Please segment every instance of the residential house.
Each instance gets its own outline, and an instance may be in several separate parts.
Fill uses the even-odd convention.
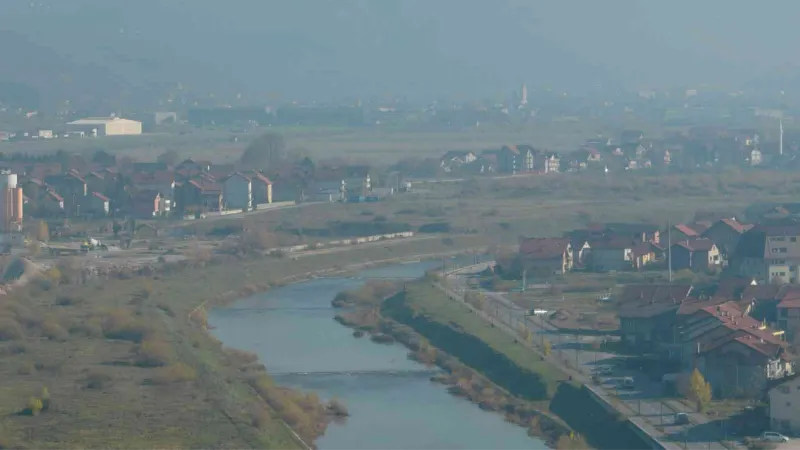
[[[143,190],[134,194],[131,199],[131,213],[134,217],[141,218],[152,218],[160,215],[161,209],[161,196],[159,192],[154,190]]]
[[[263,204],[269,204],[273,202],[273,182],[268,177],[256,170],[245,173],[251,178],[253,197],[253,203],[254,207]]]
[[[47,190],[44,196],[40,206],[44,212],[48,215],[55,216],[60,216],[65,214],[65,203],[63,197],[62,197],[54,191],[50,190]]]
[[[539,159],[541,152],[530,145],[524,144],[515,146],[519,153],[521,160],[521,165],[520,172],[532,172],[541,170],[538,163],[537,159]]]
[[[680,306],[689,299],[693,289],[691,285],[672,284],[668,285],[652,284],[654,285],[627,285],[618,298],[621,337],[623,342],[628,346],[648,350],[656,349],[659,342],[675,342],[675,333],[676,315]]]
[[[499,173],[514,174],[533,170],[533,162],[531,159],[531,164],[528,169],[527,165],[528,161],[521,153],[517,146],[513,145],[504,145],[497,154],[497,169]]]
[[[81,213],[81,208],[88,193],[88,188],[85,179],[73,171],[70,171],[60,175],[52,175],[45,177],[45,183],[59,193],[64,199],[65,204],[64,209],[67,214],[74,215]]]
[[[654,244],[650,242],[643,243],[639,243],[632,248],[630,254],[632,269],[637,270],[641,270],[646,266],[656,261],[657,259],[656,250],[659,248]]]
[[[569,238],[529,238],[521,240],[519,247],[519,259],[523,268],[531,273],[563,274],[573,269],[572,249]]]
[[[800,287],[794,286],[788,286],[782,289],[777,307],[777,325],[779,329],[785,330],[786,334],[786,339],[790,344],[795,345],[800,344]]]
[[[702,232],[701,236],[710,239],[715,243],[721,254],[724,258],[728,258],[734,251],[744,233],[752,227],[752,225],[739,223],[735,218],[724,218],[712,224],[709,228]]]
[[[798,240],[800,236],[800,224],[790,224],[788,225],[757,225],[743,233],[730,259],[729,264],[733,272],[743,277],[755,279],[760,282],[796,283],[798,279],[798,269],[800,265],[800,244]]]
[[[711,268],[721,266],[721,260],[719,251],[714,242],[709,239],[703,238],[694,238],[674,243],[671,248],[671,260],[670,265],[673,270],[679,270],[688,269],[694,271],[705,271]]]
[[[702,221],[685,224],[680,224],[672,225],[668,231],[669,235],[669,239],[673,242],[677,242],[689,239],[697,238],[701,237],[702,233],[708,229],[711,225],[711,223],[707,221]]]
[[[236,172],[221,181],[223,188],[223,209],[228,210],[241,210],[248,211],[253,208],[253,192],[251,178],[240,172]]]
[[[698,309],[683,319],[679,331],[681,346],[680,358],[685,372],[697,368],[714,389],[716,397],[724,398],[734,396],[760,397],[768,382],[794,374],[793,357],[788,350],[788,345],[782,338],[783,331],[773,329],[744,313],[732,302],[706,306]]]
[[[152,190],[157,191],[163,199],[174,200],[174,193],[176,181],[175,173],[168,171],[157,171],[155,172],[147,172],[135,173],[130,176],[130,182],[132,186],[139,190],[147,191]]]
[[[543,155],[544,161],[543,165],[543,169],[544,173],[556,173],[560,172],[560,157],[557,153],[551,152],[545,152]]]
[[[449,172],[462,166],[470,164],[477,160],[477,156],[471,151],[447,151],[441,160],[440,165],[445,172]]]
[[[176,181],[186,181],[205,173],[211,172],[211,163],[209,162],[199,161],[189,158],[177,165],[174,170]]]
[[[198,179],[176,184],[176,191],[175,206],[181,214],[191,213],[200,214],[211,211],[221,211],[223,207],[222,192],[222,186],[210,180]]]
[[[652,242],[658,244],[660,241],[660,232],[658,226],[649,224],[633,223],[607,223],[605,232],[609,235],[615,235],[629,237],[637,242]]]
[[[800,431],[800,377],[795,376],[786,379],[770,388],[768,392],[768,404],[770,424],[770,430],[789,435],[797,435]]]
[[[593,271],[602,272],[629,270],[633,267],[632,260],[632,250],[637,244],[632,239],[621,236],[610,236],[589,242],[592,250],[589,266]]]
[[[92,192],[91,196],[89,196],[88,209],[88,213],[100,216],[108,216],[110,212],[110,199],[104,195],[98,192]]]

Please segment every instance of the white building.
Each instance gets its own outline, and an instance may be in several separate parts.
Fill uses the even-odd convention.
[[[788,434],[792,434],[800,432],[800,378],[795,377],[777,385],[770,389],[768,393],[769,401],[770,426],[772,430]]]
[[[142,135],[142,122],[116,117],[90,117],[67,123],[67,130],[70,132],[83,132],[88,135],[93,136]]]

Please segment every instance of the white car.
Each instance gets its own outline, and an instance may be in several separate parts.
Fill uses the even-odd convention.
[[[601,366],[596,369],[596,373],[599,375],[603,375],[607,376],[612,374],[613,370],[610,366]]]
[[[781,434],[776,432],[766,431],[761,436],[761,440],[768,442],[772,442],[785,443],[789,442],[789,439],[785,436]]]

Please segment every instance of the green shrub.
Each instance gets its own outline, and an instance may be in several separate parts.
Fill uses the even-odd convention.
[[[191,367],[183,363],[177,363],[165,367],[159,368],[156,374],[152,379],[153,384],[164,385],[168,384],[192,381],[196,378],[196,371]]]
[[[0,341],[5,341],[18,340],[23,338],[24,334],[21,326],[18,322],[13,319],[9,318],[0,318]]]
[[[135,349],[136,356],[135,360],[135,364],[140,367],[160,367],[168,365],[172,361],[174,357],[172,349],[168,343],[163,341],[145,340]]]

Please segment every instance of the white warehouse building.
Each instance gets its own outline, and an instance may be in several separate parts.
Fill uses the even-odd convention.
[[[108,136],[131,135],[142,135],[142,123],[138,121],[126,119],[118,117],[90,117],[67,123],[67,132],[82,132],[89,136]]]

